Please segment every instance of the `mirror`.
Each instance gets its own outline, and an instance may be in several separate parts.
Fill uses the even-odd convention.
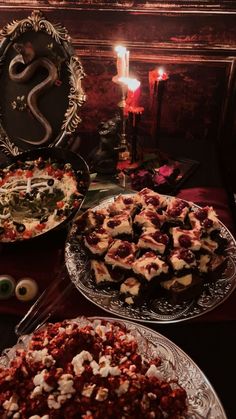
[[[25,19],[7,24],[1,31],[2,41],[0,45],[0,112],[1,116],[0,123],[0,149],[7,155],[16,155],[20,152],[32,148],[58,145],[64,142],[66,137],[74,132],[81,120],[80,115],[80,108],[86,99],[81,83],[84,76],[83,68],[79,59],[75,54],[67,30],[59,24],[53,24],[44,17],[41,11],[33,11],[31,15]]]

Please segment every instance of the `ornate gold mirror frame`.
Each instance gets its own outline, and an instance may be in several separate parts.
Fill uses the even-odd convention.
[[[0,87],[2,92],[0,102],[0,148],[6,155],[16,155],[23,150],[38,146],[52,146],[61,144],[66,137],[74,132],[81,121],[79,111],[86,98],[82,87],[81,81],[85,75],[81,62],[75,54],[67,30],[59,24],[53,24],[44,17],[41,11],[35,10],[30,16],[22,20],[9,23],[0,31]],[[58,123],[57,130],[52,128],[48,135],[44,135],[43,139],[36,141],[31,141],[19,135],[11,135],[11,131],[17,128],[13,126],[18,124],[19,131],[26,131],[27,125],[31,124],[34,131],[34,123],[40,129],[38,137],[42,137],[43,126],[48,122],[41,108],[40,101],[46,103],[46,92],[50,95],[49,111],[52,120],[53,103],[56,111],[60,105],[60,96],[55,86],[60,87],[61,80],[58,75],[63,71],[66,78],[63,87],[63,97],[61,102],[65,102],[61,111],[61,119]],[[41,60],[41,74],[38,78],[34,73],[29,87],[22,77],[19,84],[18,76],[24,73],[31,66],[37,67],[36,62]],[[50,71],[46,64],[54,66],[56,74],[50,82],[50,87],[47,91],[44,86],[38,98],[38,92],[42,86],[50,77]],[[34,38],[40,46],[41,52],[35,52]],[[59,51],[55,59],[55,49]],[[38,35],[44,39],[38,41]],[[46,59],[43,55],[46,50]],[[25,89],[24,95],[21,90]]]

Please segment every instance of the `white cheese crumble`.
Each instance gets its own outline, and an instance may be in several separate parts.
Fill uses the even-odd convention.
[[[55,361],[52,356],[48,354],[48,350],[49,349],[45,348],[41,350],[39,350],[29,351],[26,357],[27,361],[31,361],[35,363],[40,362],[45,366],[48,367],[53,366],[51,365],[55,364]]]
[[[3,404],[3,408],[10,414],[14,413],[12,412],[17,412],[19,410],[19,406],[17,402],[18,400],[18,399],[17,395],[13,394],[10,398],[9,400],[5,400]]]
[[[86,386],[85,384],[81,393],[83,396],[88,397],[88,398],[92,396],[93,391],[96,386],[96,384],[87,384]]]
[[[83,373],[84,369],[83,364],[86,360],[87,361],[91,362],[93,359],[92,355],[87,351],[85,351],[83,350],[73,358],[71,362],[73,366],[74,371],[77,376],[79,376]]]
[[[53,387],[47,384],[44,379],[45,375],[48,372],[46,371],[48,370],[44,369],[33,378],[33,382],[35,386],[34,390],[32,392],[30,397],[33,398],[41,394],[42,394],[43,390],[46,392],[50,392],[53,388]]]
[[[119,397],[127,392],[129,388],[129,382],[130,381],[126,380],[125,381],[121,383],[117,389],[115,391],[118,396]]]
[[[107,399],[108,395],[108,391],[109,392],[107,388],[103,387],[100,387],[98,390],[98,391],[95,398],[97,401],[101,401],[101,402]]]
[[[163,376],[162,374],[157,368],[154,364],[152,364],[147,371],[146,374],[147,377],[155,377],[161,381],[163,380]]]
[[[61,394],[62,395],[68,394],[72,394],[76,391],[73,386],[73,375],[69,374],[63,374],[58,381],[58,387]]]

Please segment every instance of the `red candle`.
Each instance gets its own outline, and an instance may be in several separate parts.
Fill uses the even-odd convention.
[[[140,83],[138,80],[129,78],[127,83],[128,91],[126,102],[126,105],[132,107],[137,107],[139,103],[139,100],[141,91],[140,87]]]
[[[149,79],[150,95],[151,103],[152,121],[151,132],[152,136],[155,140],[156,144],[158,143],[158,139],[160,135],[160,129],[161,115],[163,96],[165,88],[165,85],[169,77],[162,67],[149,72]]]
[[[139,106],[139,101],[141,92],[140,83],[137,79],[129,78],[124,78],[126,79],[122,79],[124,84],[126,85],[128,90],[125,107],[125,114],[132,113],[142,113],[143,109],[143,108]]]

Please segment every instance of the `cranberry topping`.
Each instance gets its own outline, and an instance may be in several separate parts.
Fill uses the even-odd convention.
[[[101,228],[97,228],[96,231],[97,233],[102,234],[106,234],[106,230],[104,228],[100,227]]]
[[[131,205],[133,202],[132,198],[125,198],[124,200],[124,204],[127,205]]]
[[[152,269],[154,270],[158,270],[158,266],[159,267],[157,263],[151,262],[153,263],[148,264],[147,266],[146,264],[146,269],[147,269],[149,273],[149,275]]]
[[[176,217],[180,215],[184,208],[189,206],[187,202],[182,201],[178,201],[174,206],[174,207],[168,210],[169,215],[173,217]]]
[[[94,233],[91,233],[86,236],[86,240],[89,245],[96,245],[99,241],[99,240],[98,236]]]
[[[207,229],[212,227],[213,225],[213,221],[211,219],[207,218],[203,221],[203,227]]]
[[[130,255],[131,251],[131,247],[129,243],[122,243],[118,248],[116,251],[116,255],[121,258],[124,258]]]
[[[96,221],[98,224],[102,224],[105,218],[105,215],[104,214],[100,214],[96,212],[94,212],[94,217]]]
[[[181,212],[185,207],[189,207],[189,204],[188,203],[184,201],[179,201],[181,202],[178,202],[177,206],[180,210],[181,208]]]
[[[190,251],[192,250],[186,249],[181,249],[179,253],[179,258],[184,260],[186,263],[190,263],[194,262],[195,256],[194,258],[194,254]]]
[[[168,212],[170,216],[175,217],[179,216],[180,215],[182,210],[181,209],[177,207],[177,208],[170,209]]]
[[[185,248],[191,247],[191,241],[190,237],[184,234],[182,234],[179,238],[178,240],[180,245]]]
[[[158,227],[160,226],[160,221],[157,214],[151,211],[148,211],[146,214],[149,218],[152,224]]]
[[[158,206],[159,204],[159,199],[156,197],[149,196],[145,197],[145,203],[148,205],[149,204],[154,206]]]
[[[206,208],[202,208],[204,209],[200,209],[195,212],[195,216],[198,220],[202,222],[207,218],[208,214],[208,209]]]
[[[109,222],[108,220],[107,226],[111,228],[114,228],[120,224],[121,224],[121,221],[119,220],[110,220]]]
[[[168,238],[167,234],[162,233],[158,231],[156,231],[156,232],[152,234],[152,236],[154,239],[156,241],[165,245],[167,245],[169,241],[169,236]]]

